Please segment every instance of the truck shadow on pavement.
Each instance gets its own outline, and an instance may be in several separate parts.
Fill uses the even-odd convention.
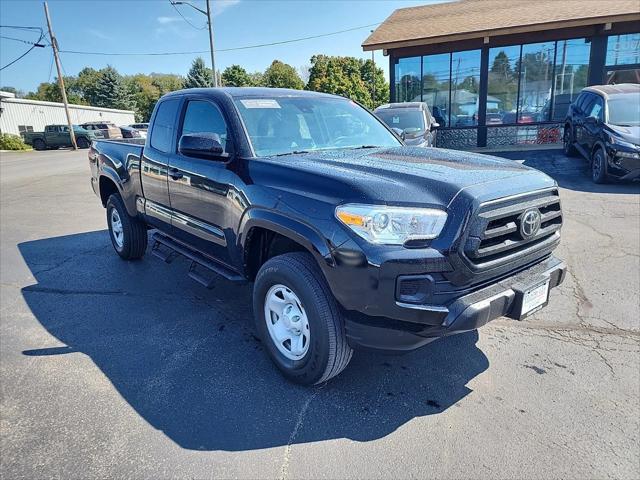
[[[357,351],[349,367],[330,383],[314,388],[302,388],[284,380],[266,356],[259,340],[253,335],[250,286],[238,287],[221,280],[213,290],[206,290],[187,277],[188,264],[180,259],[168,265],[148,254],[141,262],[123,262],[114,254],[106,230],[25,242],[18,246],[37,283],[22,289],[25,301],[44,328],[66,346],[51,346],[22,352],[41,362],[50,362],[55,355],[87,354],[120,394],[152,427],[159,430],[184,449],[240,451],[343,438],[366,442],[386,436],[414,418],[442,413],[472,392],[466,385],[489,366],[487,358],[476,346],[478,335],[476,331],[438,340],[423,348],[405,356],[385,356]],[[96,371],[79,370],[58,372],[62,375],[98,375]],[[106,381],[99,375],[94,381]]]

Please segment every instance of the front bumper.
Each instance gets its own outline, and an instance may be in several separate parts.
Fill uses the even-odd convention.
[[[476,329],[497,318],[504,316],[515,318],[519,317],[519,303],[524,291],[548,281],[550,290],[563,283],[566,272],[566,265],[555,257],[551,256],[541,262],[493,284],[458,297],[443,305],[397,304],[402,308],[418,312],[432,319],[438,318],[437,324],[416,323],[380,317],[372,317],[356,312],[348,312],[345,327],[348,340],[352,347],[395,352],[411,351],[440,337]]]

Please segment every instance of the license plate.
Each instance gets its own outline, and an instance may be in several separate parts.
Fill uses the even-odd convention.
[[[549,285],[549,280],[543,284],[537,286],[529,290],[524,293],[522,303],[520,315],[522,317],[532,313],[543,306],[548,301]]]

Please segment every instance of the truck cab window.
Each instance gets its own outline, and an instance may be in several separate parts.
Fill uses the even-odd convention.
[[[155,115],[150,143],[151,147],[163,153],[167,153],[171,150],[172,140],[174,133],[174,125],[176,121],[176,115],[179,104],[179,99],[169,99],[161,102]]]
[[[222,114],[216,106],[209,102],[195,100],[188,103],[186,110],[182,127],[182,134],[188,134],[205,132],[217,134],[220,138],[220,142],[226,152],[227,127]]]

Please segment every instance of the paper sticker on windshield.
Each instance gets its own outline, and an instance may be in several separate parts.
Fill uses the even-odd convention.
[[[400,119],[399,116],[396,116],[392,117],[392,123],[394,124],[398,124],[400,123]]]
[[[272,99],[240,99],[241,102],[245,108],[250,109],[254,108],[265,109],[277,109],[281,108],[279,104],[276,100]]]

